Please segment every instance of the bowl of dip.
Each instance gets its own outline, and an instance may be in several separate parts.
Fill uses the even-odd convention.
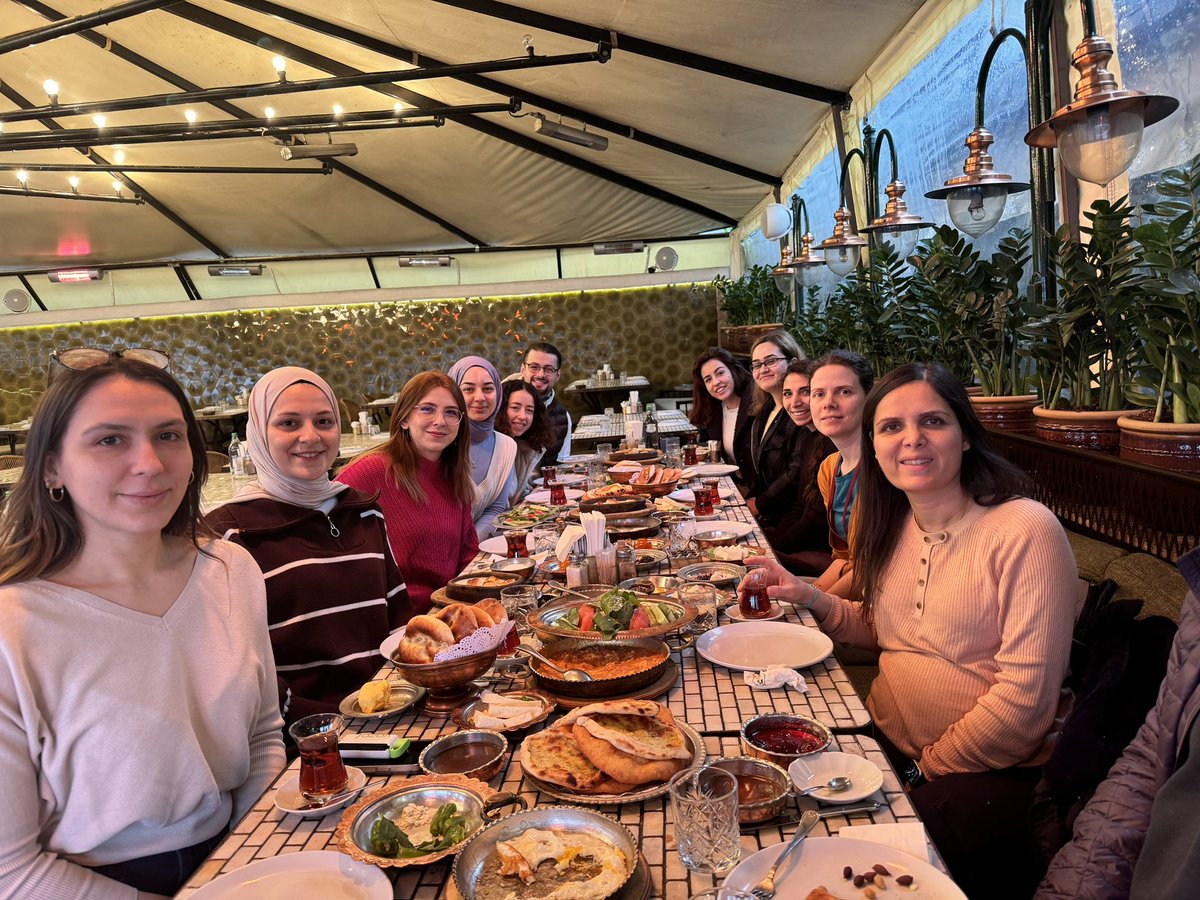
[[[740,733],[740,741],[743,753],[747,756],[771,762],[785,769],[793,760],[825,750],[832,741],[832,734],[826,726],[812,718],[791,714],[769,713],[754,717],[743,723]]]

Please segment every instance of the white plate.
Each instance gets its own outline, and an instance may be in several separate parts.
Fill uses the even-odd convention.
[[[736,622],[748,623],[773,621],[783,617],[785,612],[781,604],[775,602],[772,606],[772,611],[770,615],[764,617],[752,618],[747,618],[741,613],[739,604],[735,603],[725,608],[724,611],[728,617]]]
[[[892,876],[885,879],[888,890],[878,893],[882,897],[905,898],[914,896],[927,900],[966,900],[966,896],[948,876],[924,860],[878,843],[846,837],[810,837],[805,839],[775,876],[778,897],[804,897],[811,889],[822,884],[835,894],[858,898],[862,893],[843,879],[843,868],[848,865],[856,872],[863,872],[880,863],[888,868]],[[723,887],[747,891],[761,880],[788,844],[781,842],[757,852],[746,858],[730,872],[723,883]],[[903,873],[914,876],[913,890],[898,888],[894,879]]]
[[[773,665],[780,665],[792,668],[803,668],[822,661],[832,653],[833,645],[832,640],[816,628],[792,623],[759,621],[718,627],[703,634],[696,642],[697,652],[712,663],[740,671],[758,671]]]
[[[393,892],[392,884],[380,868],[356,861],[339,851],[301,851],[259,860],[220,876],[190,895],[195,900],[391,900]]]
[[[687,525],[689,535],[695,533],[701,533],[707,531],[728,531],[736,533],[740,539],[754,531],[753,524],[739,521],[723,519],[714,519]]]
[[[689,471],[696,476],[705,476],[712,477],[730,475],[739,471],[739,467],[731,464],[713,463],[707,463],[689,467]]]
[[[529,502],[543,504],[548,504],[550,499],[550,494],[549,490],[540,490],[529,493],[524,499]],[[565,488],[565,495],[569,501],[577,501],[582,497],[583,491],[576,489]]]
[[[574,464],[585,463],[594,458],[594,454],[573,454],[557,461],[559,465],[566,464]]]
[[[479,545],[480,550],[503,557],[507,556],[507,543],[506,538],[502,535],[497,535],[480,542]],[[534,548],[532,534],[528,534],[526,540],[526,545],[531,553]]]
[[[379,652],[385,659],[390,661],[402,638],[402,629],[398,629],[383,640],[379,648]]]
[[[571,473],[559,473],[556,479],[566,486],[580,484],[586,481],[586,475]],[[544,480],[540,477],[532,479],[531,484],[542,485]]]
[[[690,488],[681,488],[667,495],[677,501],[690,503],[694,502],[694,491]],[[728,499],[734,497],[737,492],[722,485],[718,489],[719,497],[723,499]]]
[[[352,794],[339,801],[312,810],[302,810],[298,808],[309,802],[300,794],[298,773],[283,779],[275,793],[274,800],[275,807],[284,812],[306,818],[320,818],[333,811],[341,809],[358,798],[359,794]],[[359,791],[366,785],[367,777],[361,770],[353,766],[345,765],[348,777],[347,790]]]
[[[860,801],[872,795],[882,787],[883,777],[879,767],[862,756],[836,751],[826,751],[804,757],[803,762],[813,771],[813,778],[806,780],[802,777],[795,762],[787,769],[794,784],[801,790],[826,782],[835,776],[850,775],[852,786],[844,792],[834,792],[824,789],[807,795],[823,803],[840,805]]]

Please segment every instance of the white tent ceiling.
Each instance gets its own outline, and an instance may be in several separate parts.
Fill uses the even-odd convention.
[[[376,129],[333,138],[358,144],[358,156],[337,160],[330,175],[126,172],[124,194],[139,190],[148,203],[135,205],[15,196],[1,189],[19,187],[13,170],[0,170],[0,271],[27,271],[71,264],[265,257],[580,244],[601,241],[682,237],[733,224],[765,196],[830,109],[828,96],[844,93],[925,0],[525,0],[518,6],[486,0],[343,0],[339,3],[200,0],[170,4],[80,32],[5,51],[5,40],[54,22],[118,6],[118,0],[0,0],[0,114],[47,105],[43,80],[57,80],[61,105],[273,81],[272,56],[285,56],[289,81],[410,68],[414,52],[423,67],[524,57],[527,34],[538,56],[587,53],[603,38],[615,44],[609,61],[503,71],[467,79],[444,78],[105,113],[105,128],[183,122],[184,108],[195,109],[199,123],[261,117],[269,105],[279,117],[328,114],[336,102],[349,113],[391,109],[398,98],[408,106],[504,103],[510,95],[524,100],[520,115],[536,110],[564,123],[606,136],[610,147],[601,153],[533,134],[534,118],[501,112],[448,117],[443,127]],[[29,165],[29,190],[68,191],[68,171],[36,171],[35,164],[78,165],[79,193],[112,195],[113,174],[93,170],[124,152],[124,166],[200,166],[320,169],[318,160],[284,162],[277,146],[261,136],[161,143],[95,144],[90,157],[76,149],[3,150],[7,138],[94,127],[90,114],[5,122],[0,141],[0,166]],[[793,81],[832,91],[812,100]],[[733,67],[733,77],[704,70],[723,64]]]

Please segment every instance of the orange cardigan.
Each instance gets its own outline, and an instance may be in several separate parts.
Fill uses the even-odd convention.
[[[843,570],[843,576],[853,568],[853,560],[850,549],[853,545],[857,527],[858,507],[856,502],[851,511],[848,533],[848,546],[843,549],[841,537],[830,526],[829,539],[833,559],[847,560],[847,564]],[[818,471],[818,486],[825,504],[828,519],[835,488],[835,479],[840,460],[840,453],[834,452],[823,461]]]

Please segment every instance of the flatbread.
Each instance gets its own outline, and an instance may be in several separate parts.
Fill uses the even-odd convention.
[[[521,742],[520,759],[523,770],[534,777],[546,782],[577,790],[584,790],[596,786],[604,777],[604,773],[585,756],[569,728],[554,727],[528,736]]]
[[[608,741],[592,736],[582,724],[578,723],[571,727],[574,738],[584,755],[608,776],[616,781],[638,785],[648,782],[666,780],[679,771],[687,767],[689,760],[680,759],[650,760],[617,749]]]
[[[627,793],[635,789],[639,785],[630,783],[620,782],[607,776],[594,786],[584,790],[579,790],[578,793],[591,795],[602,794],[620,794]]]
[[[606,741],[616,749],[630,755],[650,760],[691,759],[692,753],[686,745],[683,734],[676,726],[664,724],[656,718],[638,716],[602,714],[578,717],[573,727],[581,727],[593,737]]]
[[[653,700],[627,700],[610,700],[587,705],[572,710],[564,716],[556,723],[556,727],[563,727],[574,724],[581,716],[588,716],[598,714],[607,714],[652,717],[658,716],[665,708]]]

